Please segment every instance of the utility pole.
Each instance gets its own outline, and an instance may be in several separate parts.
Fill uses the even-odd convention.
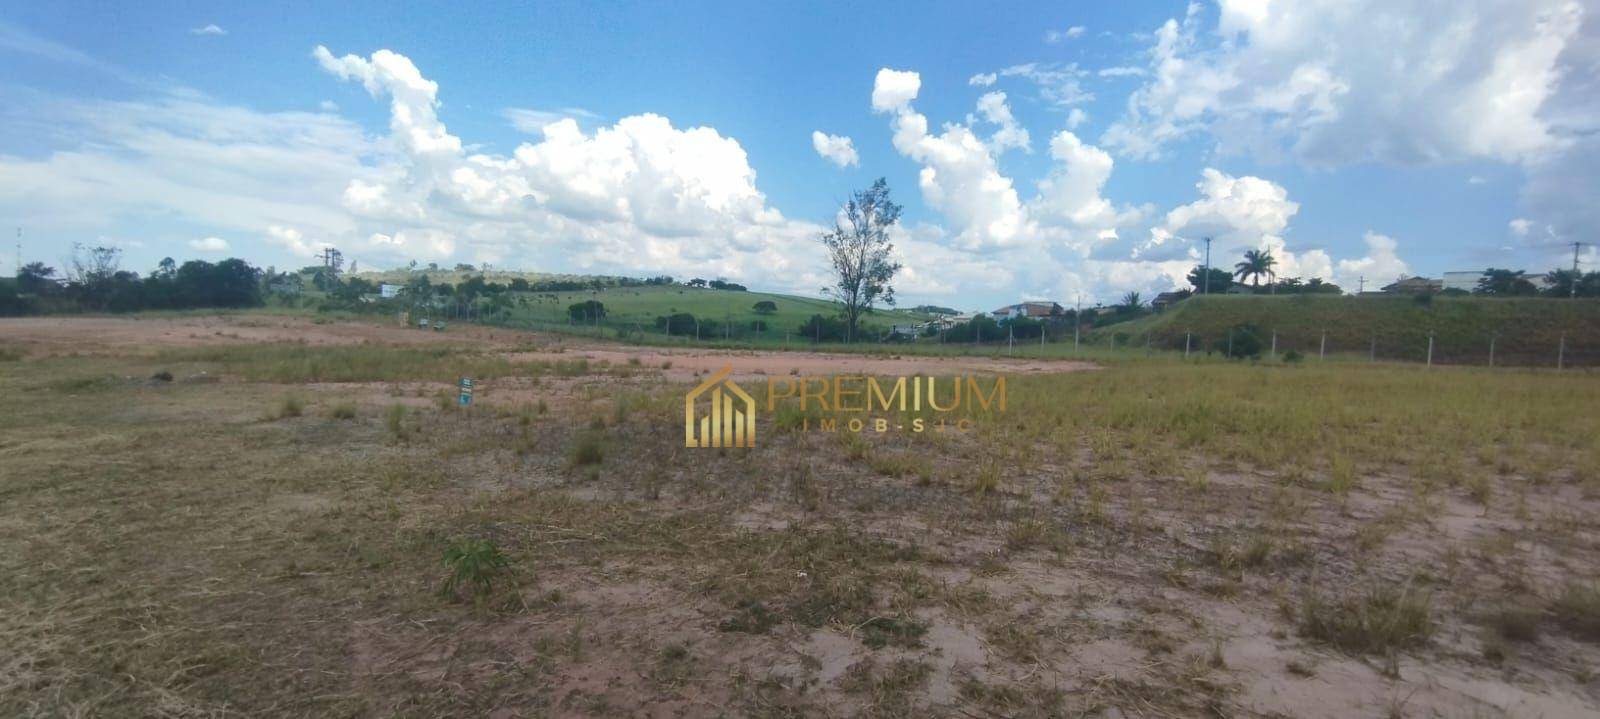
[[[1205,257],[1205,266],[1202,290],[1202,294],[1209,294],[1210,260],[1212,238],[1208,236],[1204,238],[1206,246]]]
[[[1364,294],[1364,288],[1365,280],[1364,276],[1360,276],[1358,281],[1359,283],[1358,295]]]
[[[1582,242],[1573,242],[1574,251],[1572,273],[1569,292],[1569,299],[1575,299],[1577,286],[1580,278],[1579,273],[1579,252]]]
[[[1081,292],[1077,297],[1075,305],[1074,316],[1074,351],[1075,355],[1079,351],[1080,341],[1081,315]]]
[[[19,225],[17,229],[16,256],[16,264],[14,276],[20,278],[20,271],[22,267],[22,229]]]

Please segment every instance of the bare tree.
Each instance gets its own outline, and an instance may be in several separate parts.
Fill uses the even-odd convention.
[[[841,303],[846,325],[846,341],[854,341],[861,317],[879,302],[893,306],[894,290],[889,283],[901,266],[890,258],[893,248],[888,236],[889,229],[898,221],[902,208],[891,201],[886,180],[880,178],[867,190],[855,192],[846,204],[833,230],[822,235],[821,239],[828,249],[836,280],[835,284],[822,290]]]

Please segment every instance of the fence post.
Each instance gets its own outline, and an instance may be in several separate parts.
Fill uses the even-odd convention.
[[[1321,340],[1319,350],[1319,360],[1325,360],[1326,342],[1326,330],[1324,329],[1321,334]]]
[[[1557,367],[1558,371],[1564,369],[1564,358],[1565,340],[1566,334],[1564,333],[1560,336],[1560,341],[1558,347],[1558,358]]]
[[[1488,366],[1492,368],[1495,364],[1495,357],[1497,334],[1491,334],[1491,337],[1489,349],[1489,353]]]
[[[1227,341],[1227,357],[1232,359],[1233,341],[1232,329],[1231,328],[1228,330]]]
[[[1186,360],[1189,358],[1190,350],[1190,343],[1191,333],[1186,331],[1185,340],[1184,357]]]
[[[1371,343],[1369,351],[1369,363],[1375,362],[1376,356],[1376,336],[1374,332],[1371,337]]]
[[[1273,330],[1271,338],[1271,349],[1269,357],[1271,359],[1276,359],[1277,334],[1275,330]]]
[[[1080,335],[1081,319],[1075,316],[1074,319],[1074,354],[1079,353],[1080,339]]]
[[[1427,368],[1431,368],[1434,348],[1434,335],[1431,331],[1428,338],[1427,358],[1426,363]]]
[[[1014,347],[1014,327],[1008,323],[1008,355],[1012,354]]]

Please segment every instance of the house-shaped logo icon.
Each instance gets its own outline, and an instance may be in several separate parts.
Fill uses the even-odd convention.
[[[732,367],[724,367],[689,392],[685,398],[685,447],[745,448],[754,447],[755,431],[755,402],[750,396],[728,378]],[[709,412],[697,415],[696,400],[703,396],[709,397]]]

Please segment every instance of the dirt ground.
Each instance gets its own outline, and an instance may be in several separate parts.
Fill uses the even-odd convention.
[[[1411,417],[1371,430],[1383,415],[1328,416],[1307,426],[1338,425],[1355,466],[1286,463],[1259,448],[1297,440],[1249,435],[1255,417],[1312,403],[1331,375],[1270,375],[1280,388],[1220,407],[1191,376],[1060,362],[643,348],[464,326],[431,334],[383,324],[244,315],[217,318],[0,320],[0,344],[23,348],[27,359],[0,365],[0,530],[0,714],[650,716],[1600,716],[1600,640],[1562,593],[1600,568],[1600,476],[1585,469],[1600,452],[1583,427],[1557,436],[1543,420],[1597,396],[1591,385],[1514,376],[1474,394],[1523,398],[1522,430],[1485,435],[1477,458],[1443,463],[1429,444],[1473,427],[1419,428]],[[757,451],[684,450],[682,387],[726,365],[741,375],[1014,373],[1018,408],[971,433],[933,436],[828,434],[764,425]],[[454,407],[449,378],[409,377],[341,382],[241,382],[229,364],[175,365],[154,355],[161,348],[288,343],[319,347],[468,345],[542,370],[484,382],[471,412]],[[440,594],[441,554],[471,538],[501,547],[511,563],[484,595]],[[1403,391],[1422,417],[1461,409],[1427,404],[1449,381],[1414,374],[1359,378],[1333,395],[1359,406]],[[1381,589],[1427,599],[1420,621],[1364,599]],[[1225,442],[1185,437],[1182,421],[1199,414],[1238,439]],[[1108,409],[1096,391],[1130,399]]]
[[[112,354],[165,348],[272,343],[296,343],[312,346],[342,346],[368,344],[407,346],[464,346],[493,352],[536,346],[542,349],[504,353],[512,361],[553,361],[580,358],[614,364],[637,362],[660,369],[667,378],[682,380],[730,367],[734,378],[750,378],[770,374],[811,374],[892,375],[986,373],[1053,373],[1094,369],[1094,364],[1083,362],[981,357],[880,356],[789,351],[736,351],[687,348],[634,347],[574,338],[462,324],[448,326],[446,332],[419,331],[394,322],[320,322],[301,316],[234,315],[172,318],[0,318],[0,339],[32,356],[45,357],[72,354]]]

